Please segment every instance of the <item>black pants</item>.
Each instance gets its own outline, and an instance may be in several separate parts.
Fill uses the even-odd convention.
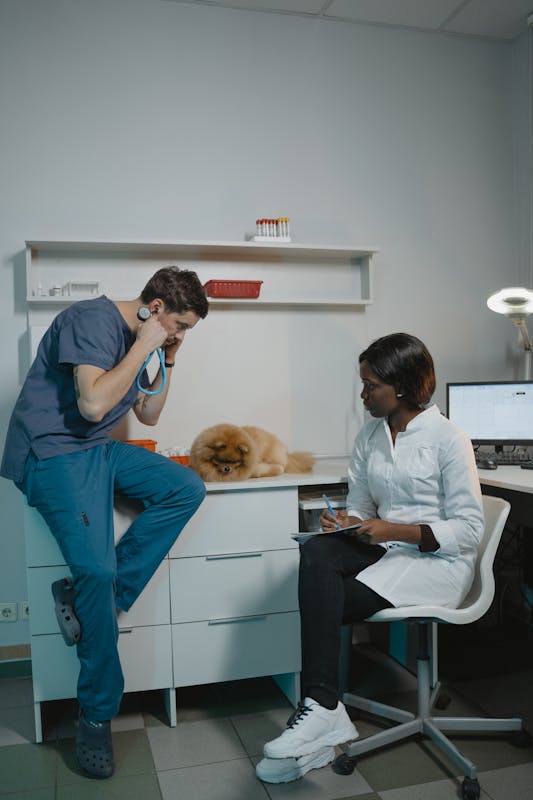
[[[392,604],[355,578],[358,573],[380,559],[386,551],[381,545],[362,544],[351,534],[325,534],[309,539],[301,548],[299,578],[299,595],[302,635],[302,697],[310,696],[330,708],[335,707],[338,699],[338,667],[340,643],[340,630],[343,623],[363,620],[372,614]]]

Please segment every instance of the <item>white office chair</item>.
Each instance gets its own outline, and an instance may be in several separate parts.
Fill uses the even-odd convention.
[[[353,770],[358,756],[420,733],[427,735],[466,775],[462,785],[462,797],[466,800],[478,800],[480,792],[475,765],[460,752],[442,731],[475,732],[515,732],[515,743],[527,745],[530,738],[522,726],[522,720],[518,718],[431,717],[431,710],[437,699],[440,687],[438,682],[431,688],[430,656],[432,652],[434,623],[468,624],[478,619],[490,608],[495,589],[493,570],[493,561],[510,508],[509,502],[496,497],[484,496],[485,531],[480,545],[475,577],[471,590],[459,609],[453,609],[437,606],[412,606],[385,609],[374,614],[366,621],[373,622],[403,621],[416,625],[418,637],[417,678],[418,709],[416,714],[346,692],[342,697],[345,704],[401,724],[349,744],[344,752],[334,762],[333,769],[340,774],[350,774]]]

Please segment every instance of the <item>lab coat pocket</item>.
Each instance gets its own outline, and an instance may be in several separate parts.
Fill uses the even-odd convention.
[[[432,485],[437,486],[440,474],[437,455],[435,448],[428,446],[414,449],[408,454],[405,463],[407,475],[412,488],[416,491],[417,487]]]

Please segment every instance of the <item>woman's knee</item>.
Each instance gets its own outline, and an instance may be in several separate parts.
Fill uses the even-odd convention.
[[[300,568],[309,569],[329,563],[333,552],[334,552],[336,543],[332,538],[327,536],[315,536],[308,540],[305,544],[301,546],[300,564]]]

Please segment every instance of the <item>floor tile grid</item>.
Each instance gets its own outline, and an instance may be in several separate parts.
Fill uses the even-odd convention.
[[[396,800],[424,798],[453,800],[459,796],[460,780],[443,768],[442,760],[432,757],[430,743],[409,742],[361,759],[355,774],[347,778],[335,775],[329,767],[311,774],[293,784],[263,785],[255,777],[253,766],[260,759],[263,741],[280,733],[291,710],[286,703],[274,702],[275,708],[261,708],[261,702],[249,703],[249,696],[239,707],[260,709],[261,713],[220,715],[220,708],[197,709],[191,722],[181,721],[177,729],[169,729],[161,712],[124,713],[114,723],[119,769],[111,781],[97,784],[77,774],[72,753],[73,726],[62,721],[45,746],[22,744],[0,748],[0,757],[6,754],[20,779],[18,783],[0,785],[0,794],[10,800],[47,800],[53,796],[65,800],[70,797],[108,797],[137,796],[136,787],[142,800],[196,800],[229,798],[233,800],[282,800],[286,798],[312,800]],[[480,781],[484,800],[507,800],[511,783],[513,800],[531,800],[532,753],[521,753],[507,744],[478,740],[463,743],[480,768]],[[9,691],[0,693],[0,714],[8,707],[10,711],[34,714],[27,685],[10,682]],[[157,762],[161,755],[153,745],[158,737],[176,736],[178,759],[171,753],[166,764]],[[377,728],[364,720],[356,720],[362,735],[367,735]],[[28,780],[36,769],[41,774],[38,782]],[[506,775],[506,791],[501,790],[501,775]],[[384,775],[390,776],[393,785],[384,784]],[[398,774],[398,763],[404,768],[405,775]],[[221,794],[221,786],[227,786],[228,795]],[[204,794],[199,793],[198,786],[203,787]],[[69,714],[74,715],[75,703]],[[506,761],[515,765],[506,767]]]

